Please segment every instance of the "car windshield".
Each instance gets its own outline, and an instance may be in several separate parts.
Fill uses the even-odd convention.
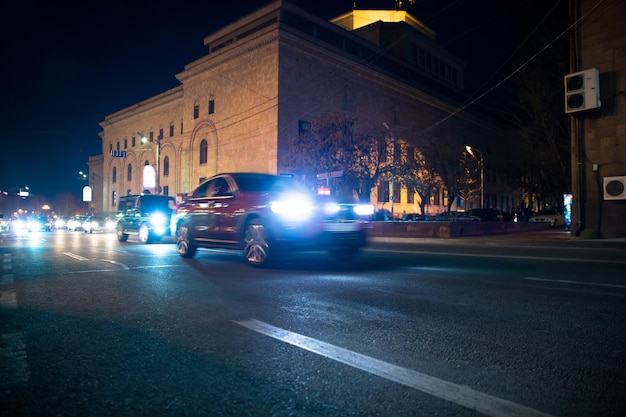
[[[304,188],[297,183],[290,177],[284,177],[260,174],[235,174],[233,176],[241,192],[277,192],[281,193],[288,192],[303,192]]]
[[[174,200],[172,197],[160,196],[154,196],[156,197],[143,198],[141,202],[142,211],[145,212],[164,211],[172,209],[174,205]]]

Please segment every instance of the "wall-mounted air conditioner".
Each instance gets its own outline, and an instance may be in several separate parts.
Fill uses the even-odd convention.
[[[626,176],[616,176],[612,177],[604,177],[603,180],[604,200],[626,200]]]

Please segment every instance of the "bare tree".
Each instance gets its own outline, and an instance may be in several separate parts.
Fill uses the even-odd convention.
[[[359,200],[369,200],[370,191],[377,183],[384,165],[385,148],[387,144],[382,126],[378,127],[366,121],[360,120],[352,115],[339,112],[328,112],[312,121],[310,130],[304,134],[292,138],[290,151],[287,163],[306,183],[312,186],[317,184],[317,174],[343,171],[343,178],[335,182],[336,193],[342,195],[356,195]]]

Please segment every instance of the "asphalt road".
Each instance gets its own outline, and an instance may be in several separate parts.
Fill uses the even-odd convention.
[[[0,244],[0,416],[612,416],[623,416],[626,375],[626,251],[620,244],[604,245],[575,242],[558,231],[543,235],[408,241],[382,238],[371,244],[354,264],[330,263],[323,252],[293,256],[279,269],[256,269],[246,266],[238,253],[202,250],[191,261],[178,257],[171,243],[144,245],[131,241],[121,245],[113,235],[89,235],[78,232],[57,231],[22,235],[2,234]]]

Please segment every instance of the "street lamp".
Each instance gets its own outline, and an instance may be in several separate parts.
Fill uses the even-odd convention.
[[[390,197],[391,203],[391,219],[394,220],[394,202],[395,198],[394,179],[395,152],[395,141],[393,133],[386,122],[383,122],[383,126],[388,130],[392,143],[392,149],[391,172],[391,199]]]
[[[479,161],[480,169],[480,208],[484,208],[484,161],[482,153],[479,150],[468,145],[466,145],[466,149],[469,154],[473,157]],[[478,154],[478,157],[474,154]]]
[[[156,154],[155,175],[155,182],[156,194],[160,194],[160,145],[160,137],[157,136],[155,156]],[[145,136],[140,132],[137,133],[141,136],[140,140],[143,145],[151,140]]]

